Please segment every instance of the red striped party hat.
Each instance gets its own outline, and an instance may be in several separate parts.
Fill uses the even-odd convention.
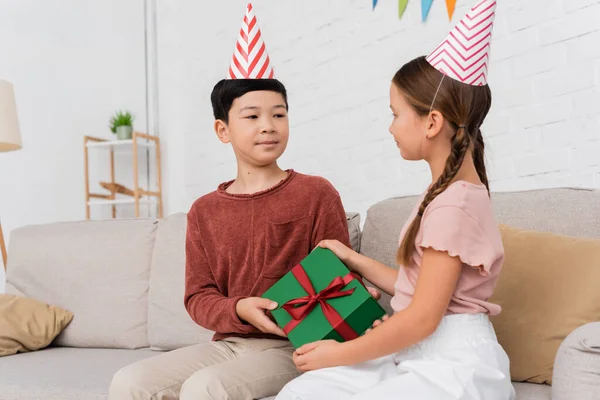
[[[255,16],[253,11],[253,7],[250,2],[247,6],[246,14],[243,20],[229,70],[228,75],[228,79],[269,79],[273,78],[274,72]]]
[[[435,68],[447,76],[463,83],[475,86],[482,86],[487,84],[487,79],[493,26],[496,7],[496,0],[479,0],[460,22],[453,28],[444,40],[432,53],[427,56],[427,61]]]

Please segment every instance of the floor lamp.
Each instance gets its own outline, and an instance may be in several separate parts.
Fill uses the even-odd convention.
[[[21,149],[22,145],[13,87],[11,83],[4,80],[0,80],[0,152],[7,152]],[[7,255],[5,243],[2,231],[1,220],[0,222],[0,248],[5,270],[7,265]]]

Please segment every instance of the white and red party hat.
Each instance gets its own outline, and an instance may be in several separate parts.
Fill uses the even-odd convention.
[[[487,80],[492,34],[496,8],[496,0],[479,0],[460,22],[453,28],[444,40],[426,59],[432,66],[447,76],[463,83],[475,86],[482,86],[487,84]]]
[[[230,66],[227,79],[272,79],[274,74],[270,59],[266,49],[258,23],[253,11],[253,6],[249,2],[242,24]]]

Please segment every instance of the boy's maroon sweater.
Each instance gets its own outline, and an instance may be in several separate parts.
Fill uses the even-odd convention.
[[[221,184],[216,191],[199,198],[192,206],[187,217],[185,294],[184,303],[189,314],[196,323],[216,332],[212,340],[220,340],[232,336],[274,338],[281,338],[277,336],[263,333],[256,328],[240,320],[236,313],[236,302],[246,297],[259,297],[286,273],[304,258],[324,239],[336,239],[350,247],[346,217],[339,194],[328,181],[320,177],[305,175],[290,170],[286,179],[270,189],[250,195],[236,195],[227,193],[226,189],[233,181]]]

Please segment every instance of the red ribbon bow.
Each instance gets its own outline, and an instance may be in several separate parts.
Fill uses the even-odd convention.
[[[352,295],[355,289],[340,290],[356,278],[355,274],[350,273],[343,277],[337,277],[323,290],[317,293],[303,267],[299,264],[292,269],[292,273],[302,287],[309,295],[288,301],[282,306],[290,315],[293,319],[282,329],[287,334],[303,321],[306,316],[310,314],[315,307],[320,303],[324,315],[335,331],[345,340],[351,340],[357,338],[358,334],[345,322],[341,316],[326,300]]]

